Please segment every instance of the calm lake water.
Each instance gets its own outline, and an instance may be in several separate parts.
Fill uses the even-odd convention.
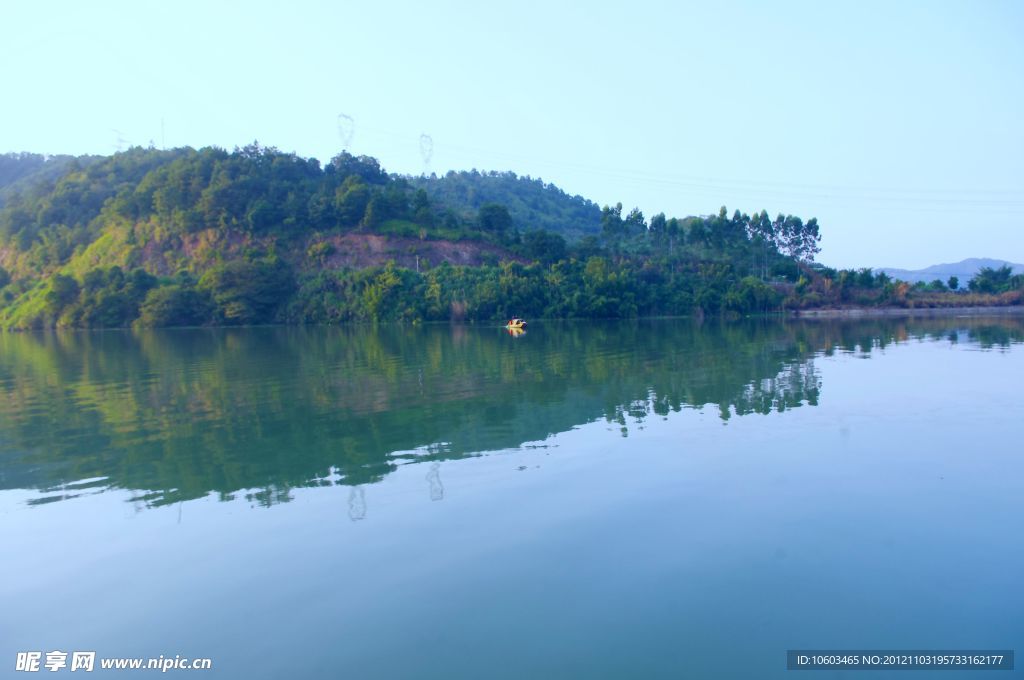
[[[520,338],[490,327],[273,328],[0,335],[0,677],[14,674],[16,651],[95,650],[98,657],[210,657],[214,668],[195,677],[512,678],[785,678],[786,649],[1024,649],[1024,408],[1024,318],[1008,317],[873,321],[542,323]],[[799,677],[853,677],[832,672],[795,673]],[[871,679],[908,675],[876,671]]]

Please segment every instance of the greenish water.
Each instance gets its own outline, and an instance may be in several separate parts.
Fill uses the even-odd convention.
[[[1024,366],[1024,319],[1006,318],[696,324],[690,321],[537,324],[522,338],[484,327],[276,328],[0,335],[0,678],[14,668],[16,651],[95,650],[98,657],[210,657],[218,677],[503,678],[784,677],[786,649],[1008,649],[1023,640],[1024,425],[1020,395]]]

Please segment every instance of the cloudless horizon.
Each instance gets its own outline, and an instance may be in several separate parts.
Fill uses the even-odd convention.
[[[820,261],[831,266],[916,268],[978,256],[1024,262],[1019,214],[1024,213],[1024,72],[1024,5],[1010,1],[868,3],[604,3],[596,8],[553,7],[536,1],[489,9],[470,2],[402,3],[129,3],[12,2],[0,10],[4,23],[5,105],[0,111],[0,152],[107,154],[130,145],[226,147],[258,142],[326,161],[343,149],[376,157],[388,171],[406,174],[455,170],[507,170],[539,178],[597,202],[680,216],[738,209],[819,218],[823,235]],[[350,117],[349,139],[339,131],[339,115]],[[423,153],[422,134],[432,139],[432,153]]]

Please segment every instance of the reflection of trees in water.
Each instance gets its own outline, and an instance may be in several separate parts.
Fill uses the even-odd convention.
[[[817,405],[821,387],[820,375],[815,369],[813,357],[802,363],[792,363],[785,367],[778,375],[750,383],[734,405],[736,414],[743,415],[754,413],[767,414],[775,411],[780,412],[803,405]]]
[[[719,415],[723,421],[728,421],[733,415],[764,414],[783,411],[803,405],[817,405],[821,388],[820,376],[814,366],[813,357],[803,362],[796,362],[784,365],[776,376],[752,381],[743,386],[731,400],[718,402]],[[678,411],[685,407],[698,408],[704,404],[672,398],[671,394],[661,393],[652,390],[648,397],[615,407],[613,411],[605,415],[606,421],[618,423],[623,436],[628,436],[628,423],[630,419],[639,424],[652,414],[665,417],[671,411]]]
[[[292,500],[291,488],[280,488],[273,486],[269,486],[266,488],[257,490],[246,494],[245,497],[251,504],[263,507],[268,507]],[[158,494],[151,499],[145,500],[155,500],[161,505],[167,504],[167,499],[163,496]]]
[[[1009,349],[1011,345],[1022,341],[1021,329],[1009,325],[991,323],[993,324],[979,324],[966,329],[970,341],[977,343],[983,349],[999,348],[1004,349]]]
[[[846,350],[864,354],[913,337],[1002,348],[1024,341],[1024,324],[1020,318],[781,322],[696,323],[685,321],[544,324],[516,343],[495,329],[473,327],[285,328],[174,330],[138,333],[3,334],[0,344],[0,487],[50,490],[38,503],[111,487],[137,490],[132,500],[152,507],[217,493],[225,501],[242,492],[251,503],[266,506],[288,501],[294,488],[340,484],[357,487],[378,481],[404,463],[439,461],[519,446],[600,419],[619,423],[625,435],[628,422],[691,408],[716,407],[723,419],[817,404],[823,388],[812,358]],[[440,479],[429,467],[430,498],[444,494]]]

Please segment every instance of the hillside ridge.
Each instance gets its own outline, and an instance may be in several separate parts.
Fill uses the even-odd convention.
[[[325,163],[254,143],[230,152],[220,148],[133,149],[97,159],[69,159],[59,177],[40,176],[40,158],[21,155],[8,175],[19,187],[0,210],[0,328],[101,327],[282,323],[339,323],[352,321],[493,320],[514,316],[610,318],[675,315],[733,315],[832,306],[910,306],[1015,305],[1024,299],[1024,277],[1003,269],[982,269],[966,291],[950,290],[943,281],[916,286],[870,270],[836,270],[813,263],[821,236],[817,219],[726,210],[680,218],[596,204],[539,180],[508,173],[449,173],[443,177],[413,178],[387,173],[375,158],[341,153]]]

